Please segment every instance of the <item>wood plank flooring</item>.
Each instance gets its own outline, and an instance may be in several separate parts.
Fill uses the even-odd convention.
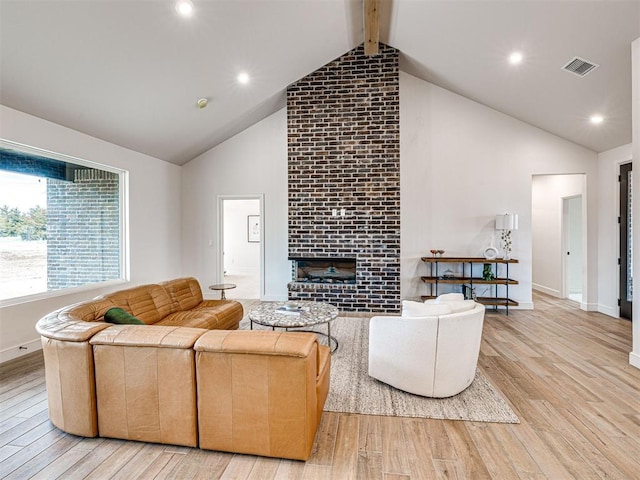
[[[48,421],[42,355],[38,352],[0,366],[0,477],[8,479],[335,479],[370,479],[393,480],[426,479],[640,479],[640,371],[627,364],[631,345],[631,322],[579,310],[574,304],[536,293],[534,311],[511,311],[509,316],[487,313],[479,364],[488,378],[500,389],[522,422],[518,425],[324,413],[311,458],[307,463],[108,439],[78,437],[61,432]]]

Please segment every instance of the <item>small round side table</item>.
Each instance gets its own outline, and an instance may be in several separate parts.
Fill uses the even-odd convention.
[[[217,290],[221,291],[221,299],[224,300],[226,299],[225,292],[225,290],[236,288],[237,284],[228,283],[224,283],[222,284],[218,284],[212,285],[208,287],[210,290]]]

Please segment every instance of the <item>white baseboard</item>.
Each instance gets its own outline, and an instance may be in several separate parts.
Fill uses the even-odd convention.
[[[0,364],[34,352],[42,349],[41,339],[40,338],[21,344],[10,347],[0,351]]]
[[[640,354],[633,352],[632,351],[629,355],[629,363],[633,366],[639,369],[640,369]]]
[[[598,312],[615,318],[619,318],[619,307],[612,307],[600,304],[599,304],[597,308]]]
[[[510,307],[510,309],[528,310],[532,310],[534,309],[534,305],[533,302],[520,302],[519,300],[519,305],[516,307]]]
[[[597,312],[599,307],[598,304],[590,303],[585,303],[581,302],[580,305],[580,309],[584,311],[592,311]]]
[[[545,286],[534,283],[532,283],[532,289],[561,299],[561,295],[559,290],[546,287]]]

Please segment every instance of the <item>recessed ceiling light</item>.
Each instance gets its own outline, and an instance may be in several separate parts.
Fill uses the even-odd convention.
[[[178,0],[175,7],[177,12],[181,15],[187,17],[191,15],[193,11],[194,7],[193,2],[190,0]]]
[[[513,65],[516,65],[521,63],[523,59],[523,56],[521,52],[514,52],[510,54],[509,59],[509,63]]]
[[[249,83],[250,78],[248,74],[249,73],[244,72],[240,72],[237,77],[237,81],[241,84],[245,85]]]
[[[601,115],[597,114],[590,116],[590,122],[593,124],[600,124],[604,121],[604,117]]]

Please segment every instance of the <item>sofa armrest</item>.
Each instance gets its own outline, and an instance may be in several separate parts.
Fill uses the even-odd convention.
[[[438,340],[434,378],[434,397],[446,397],[458,393],[471,384],[475,376],[481,344],[485,309],[484,305],[477,304],[473,310],[447,315],[440,318],[438,333]]]
[[[59,428],[72,434],[89,437],[98,436],[98,428],[95,393],[94,361],[92,348],[88,341],[96,334],[112,326],[104,322],[85,321],[68,312],[76,305],[51,312],[36,323],[36,330],[41,336],[45,367],[45,378],[50,421]]]
[[[36,331],[42,336],[54,340],[76,342],[86,342],[97,333],[108,328],[112,325],[104,322],[90,321],[86,321],[79,319],[67,312],[68,308],[64,308],[51,313],[39,320],[36,325]]]

